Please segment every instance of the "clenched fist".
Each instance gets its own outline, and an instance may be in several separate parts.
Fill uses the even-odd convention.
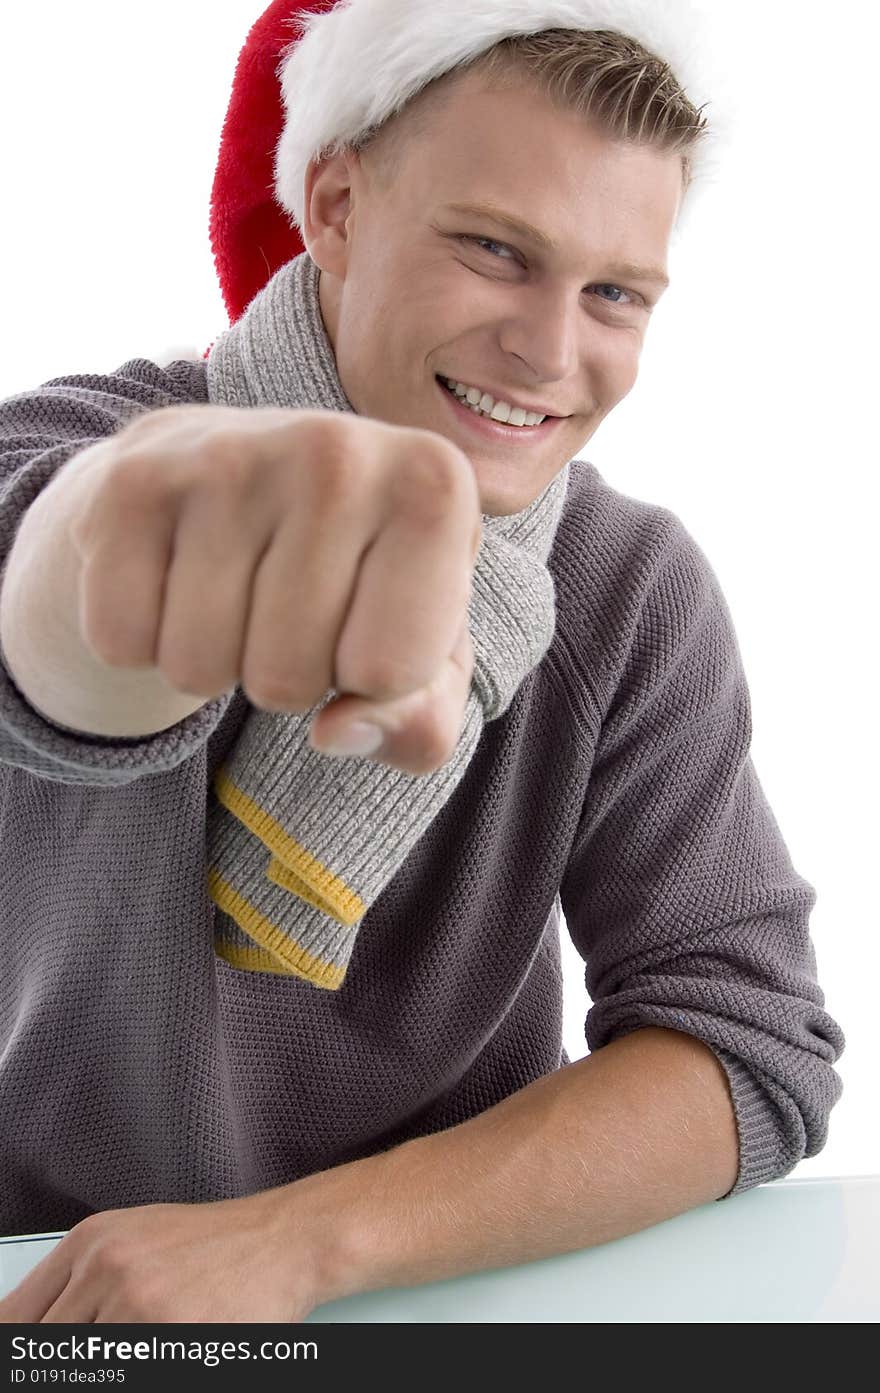
[[[375,757],[413,773],[426,773],[446,762],[457,745],[472,674],[473,650],[466,622],[472,577],[482,532],[478,488],[467,456],[436,433],[335,412],[192,405],[149,412],[72,461],[48,487],[69,489],[68,529],[79,556],[79,616],[82,638],[104,664],[131,669],[155,667],[179,692],[209,700],[239,685],[255,707],[303,715],[333,689],[340,695],[315,718],[310,737],[317,749],[366,754],[368,742],[345,750],[340,739],[353,723],[378,725],[385,738]]]

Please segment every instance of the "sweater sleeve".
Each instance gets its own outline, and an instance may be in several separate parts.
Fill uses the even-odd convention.
[[[586,1018],[585,1036],[591,1051],[642,1026],[657,1026],[687,1033],[705,1042],[722,1064],[730,1085],[739,1138],[739,1173],[729,1196],[785,1175],[803,1158],[817,1154],[826,1142],[829,1115],[843,1088],[834,1067],[846,1043],[841,1028],[825,1011],[808,924],[817,893],[795,870],[749,754],[752,731],[750,698],[734,627],[716,576],[701,549],[673,513],[663,510],[672,526],[636,617],[602,725],[576,836],[560,894],[571,938],[587,965],[585,982],[593,1004]]]
[[[59,378],[0,403],[0,586],[17,531],[27,509],[67,461],[94,442],[110,436],[141,412],[206,400],[204,363],[177,361],[164,370],[146,359],[133,359],[107,376],[82,375]],[[15,767],[47,780],[66,784],[105,787],[125,785],[144,775],[167,771],[186,761],[214,733],[233,697],[232,691],[208,703],[175,726],[142,739],[107,738],[80,733],[51,722],[29,704],[15,684],[0,649],[0,764]]]

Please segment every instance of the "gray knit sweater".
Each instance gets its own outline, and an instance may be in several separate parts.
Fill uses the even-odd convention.
[[[740,1167],[731,1195],[785,1174],[821,1149],[842,1082],[833,1067],[844,1046],[842,1031],[825,1010],[808,926],[816,891],[795,870],[750,758],[750,701],[733,624],[711,564],[674,512],[618,493],[591,464],[575,462],[549,565],[557,593],[554,643],[500,718],[486,726],[464,779],[363,919],[348,977],[337,992],[320,992],[302,980],[237,969],[214,953],[214,909],[206,889],[206,806],[209,787],[251,708],[239,687],[169,730],[133,741],[76,735],[48,722],[30,707],[0,663],[0,1234],[65,1229],[95,1210],[159,1202],[198,1201],[246,1195],[456,1124],[570,1061],[561,1045],[562,991],[558,936],[563,920],[586,965],[586,1043],[592,1051],[643,1025],[692,1033],[713,1048],[730,1080],[739,1131]],[[66,376],[0,404],[0,566],[27,507],[70,456],[146,409],[206,400],[205,364],[157,365],[135,358],[110,376]]]

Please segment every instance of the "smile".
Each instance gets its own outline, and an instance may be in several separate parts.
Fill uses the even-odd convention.
[[[510,404],[494,399],[491,394],[482,391],[478,402],[469,401],[467,393],[481,391],[478,387],[470,388],[465,384],[455,383],[455,388],[449,385],[453,379],[445,379],[438,375],[435,379],[438,393],[457,424],[457,431],[463,431],[471,441],[479,440],[486,446],[531,453],[536,447],[543,446],[563,425],[564,418],[529,411],[524,407],[511,407],[511,411],[525,413],[526,422],[522,425],[502,421],[494,414],[496,405],[501,408]],[[492,403],[492,410],[486,411],[482,406],[487,400]],[[538,423],[527,424],[530,419]],[[519,414],[513,419],[520,420]]]
[[[523,408],[495,398],[480,388],[441,377],[440,380],[449,392],[458,397],[463,406],[468,406],[474,413],[498,422],[518,428],[533,428],[539,425],[546,419],[546,415]]]

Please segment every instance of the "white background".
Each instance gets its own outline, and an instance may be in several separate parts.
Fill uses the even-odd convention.
[[[880,1172],[878,1002],[877,629],[876,547],[877,255],[880,234],[871,206],[876,191],[878,10],[873,4],[740,0],[709,6],[739,101],[734,141],[721,174],[670,261],[672,284],[654,317],[637,385],[584,450],[612,487],[675,510],[713,563],[733,616],[752,695],[754,763],[796,867],[819,891],[811,926],[828,1011],[843,1025],[849,1045],[838,1066],[845,1088],[822,1153],[798,1167],[797,1176]],[[111,0],[7,8],[0,32],[0,146],[2,153],[0,396],[8,396],[60,374],[109,371],[132,356],[156,357],[177,344],[204,349],[227,324],[208,241],[208,195],[236,59],[262,0],[153,0],[147,8]],[[573,1059],[585,1053],[583,963],[566,937],[563,944],[567,992],[566,1045]]]

